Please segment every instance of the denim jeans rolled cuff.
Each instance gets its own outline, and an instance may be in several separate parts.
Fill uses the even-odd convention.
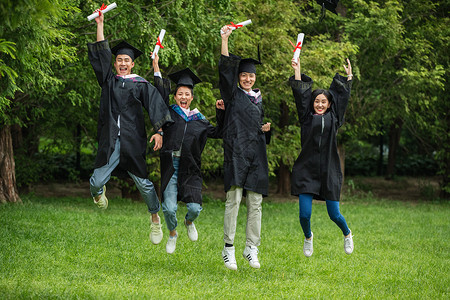
[[[200,204],[196,203],[188,203],[186,204],[188,212],[185,217],[186,220],[192,222],[194,222],[199,215],[202,210],[202,206]]]

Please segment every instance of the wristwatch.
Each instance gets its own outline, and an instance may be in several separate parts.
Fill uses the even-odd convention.
[[[163,135],[163,131],[157,131],[157,134],[161,135],[162,137]]]

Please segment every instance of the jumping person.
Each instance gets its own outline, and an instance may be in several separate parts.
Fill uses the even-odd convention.
[[[111,174],[117,167],[126,171],[134,181],[148,207],[151,216],[150,221],[151,225],[150,240],[155,244],[160,243],[163,235],[159,216],[160,204],[152,182],[148,178],[145,158],[147,143],[147,138],[144,120],[143,107],[147,110],[151,123],[156,131],[173,122],[167,107],[156,88],[140,76],[131,73],[135,60],[142,52],[125,42],[120,43],[111,49],[103,34],[104,17],[101,13],[96,19],[97,25],[97,42],[88,44],[88,56],[102,91],[101,95],[98,125],[98,149],[95,162],[95,169],[90,180],[90,191],[95,204],[102,209],[107,209],[108,203],[105,184],[109,181]],[[155,141],[154,150],[158,150],[162,144],[162,135],[152,136],[150,143]],[[112,72],[112,53],[116,56],[114,65],[117,75]]]
[[[293,167],[291,191],[292,195],[299,196],[299,213],[300,223],[305,237],[303,249],[305,257],[310,257],[313,253],[313,234],[310,223],[313,198],[326,201],[329,218],[336,223],[342,231],[344,236],[344,249],[346,254],[351,254],[354,248],[352,234],[346,222],[339,209],[340,192],[342,183],[342,174],[337,147],[336,135],[338,130],[344,123],[344,116],[350,96],[353,75],[349,59],[347,59],[348,65],[344,67],[347,77],[342,76],[337,73],[334,77],[329,90],[317,89],[312,91],[313,80],[300,71],[300,62],[293,59],[290,63],[296,74],[289,79],[293,93],[301,126],[301,142],[302,150]]]
[[[256,79],[256,67],[260,62],[251,58],[243,59],[228,52],[228,39],[232,31],[232,27],[228,25],[222,27],[221,36],[222,40],[221,53],[219,64],[219,81],[221,95],[225,106],[225,116],[223,128],[224,162],[224,185],[226,193],[226,199],[224,219],[224,241],[225,245],[222,251],[222,256],[226,267],[232,270],[237,270],[234,242],[239,206],[243,196],[246,196],[247,210],[246,245],[243,254],[252,268],[260,268],[258,257],[258,246],[260,246],[261,234],[262,198],[268,194],[268,164],[266,150],[266,145],[270,138],[270,123],[263,123],[264,116],[261,93],[259,89],[252,89]]]
[[[160,58],[156,54],[153,63],[155,78],[154,83],[169,108],[174,124],[164,128],[164,143],[160,153],[161,171],[162,207],[167,227],[170,233],[166,246],[166,252],[170,254],[175,251],[178,234],[177,229],[177,201],[185,202],[188,210],[183,222],[187,230],[188,238],[192,241],[197,241],[198,235],[194,222],[202,209],[202,193],[201,155],[208,138],[220,138],[220,127],[214,127],[210,123],[198,109],[189,109],[194,98],[194,86],[201,81],[189,68],[167,75],[176,85],[174,96],[175,104],[169,105],[170,81],[161,77],[158,62]],[[219,124],[223,116],[223,103],[220,107],[217,102],[216,116]]]

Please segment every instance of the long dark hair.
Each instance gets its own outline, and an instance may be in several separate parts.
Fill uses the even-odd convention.
[[[311,111],[314,111],[313,105],[315,100],[318,95],[322,94],[326,97],[330,104],[332,103],[332,97],[331,93],[327,90],[323,89],[317,89],[313,91],[311,95],[311,102],[310,100]]]

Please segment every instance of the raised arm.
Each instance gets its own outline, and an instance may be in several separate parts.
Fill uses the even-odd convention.
[[[344,122],[344,118],[347,105],[350,98],[352,82],[352,70],[351,65],[349,59],[347,59],[348,66],[344,66],[347,77],[342,76],[337,73],[334,77],[329,90],[333,97],[332,109],[334,110],[337,116],[338,120],[338,127],[342,126]]]
[[[99,17],[95,18],[95,20],[97,24],[97,42],[105,40],[104,35],[104,14],[99,9],[95,11],[98,12],[99,12]]]
[[[239,65],[241,58],[228,52],[228,39],[232,31],[231,26],[227,25],[222,27],[221,32],[222,43],[221,52],[221,56],[219,62],[219,85],[222,99],[226,103],[231,102],[233,98],[234,93],[237,88],[238,76],[238,71]]]
[[[154,85],[157,89],[167,106],[169,106],[170,96],[170,80],[162,78],[161,73],[159,66],[159,56],[156,54],[154,59],[152,63],[154,71]]]
[[[101,86],[110,78],[114,75],[112,71],[111,57],[112,55],[109,45],[108,41],[104,39],[104,35],[103,31],[104,25],[104,18],[103,14],[99,14],[101,15],[95,19],[97,23],[97,41],[93,43],[88,43],[88,57],[93,68],[99,84]]]
[[[225,56],[229,56],[228,45],[228,39],[232,32],[232,28],[230,25],[226,25],[221,28],[221,31],[222,44],[221,49],[221,54]]]
[[[301,81],[301,72],[300,59],[299,57],[296,61],[294,58],[291,61],[291,65],[294,70],[294,76],[295,80],[297,80]]]
[[[294,70],[295,75],[290,78],[289,80],[293,93],[297,109],[297,111],[300,123],[303,123],[305,118],[310,111],[310,104],[311,100],[312,86],[313,82],[311,78],[305,75],[306,74],[301,75],[300,66],[300,58],[296,62],[293,58],[291,61],[291,65]]]

